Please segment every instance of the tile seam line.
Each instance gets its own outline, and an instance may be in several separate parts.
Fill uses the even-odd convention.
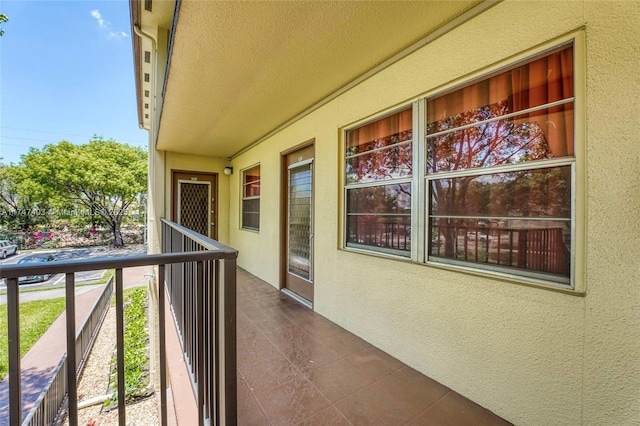
[[[320,412],[332,407],[339,412],[342,417],[345,421],[351,425],[353,425],[353,424],[338,407],[337,408],[333,402],[329,406],[324,408],[305,418],[301,421],[295,424],[299,425],[311,419]]]
[[[255,394],[255,391],[251,388],[246,380],[247,379],[243,379],[244,385],[248,388],[249,392],[254,400],[257,404],[265,418],[269,422],[269,426],[273,424],[270,419],[260,401]]]
[[[447,397],[447,396],[453,392],[452,389],[448,388],[448,391],[441,396],[441,397],[437,399],[432,403],[428,405],[425,409],[421,411],[413,418],[409,420],[406,424],[410,423],[416,419],[421,416],[432,408],[442,400]]]
[[[334,405],[318,387],[302,373],[300,373],[301,377],[307,382],[326,399],[330,403],[326,406],[324,406],[316,411],[315,411],[308,416],[304,418],[299,422],[295,423],[298,424],[303,422],[323,410]],[[270,393],[274,389],[278,387],[283,386],[297,379],[295,376],[290,378],[282,383],[276,386],[274,386],[268,390],[262,391],[262,393]],[[266,417],[271,423],[271,419],[265,412]],[[259,404],[261,405],[257,397],[255,397]]]
[[[374,385],[381,380],[391,375],[396,373],[401,370],[408,367],[408,366],[404,365],[404,366],[392,371],[392,372],[386,374],[366,385],[357,389],[341,398],[332,403],[332,405],[334,405],[348,398],[356,393],[368,388]],[[418,414],[418,415],[422,413],[422,411]],[[342,411],[338,409],[341,413]]]

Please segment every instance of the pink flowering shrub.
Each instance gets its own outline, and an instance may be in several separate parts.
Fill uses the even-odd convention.
[[[72,227],[70,223],[62,223],[65,221],[54,221],[59,222],[53,225],[47,230],[39,229],[28,232],[22,231],[0,234],[0,239],[7,239],[17,243],[20,250],[42,248],[46,249],[67,248],[99,246],[107,246],[111,244],[113,239],[111,231],[108,229],[85,227]],[[121,232],[126,245],[144,244],[144,227],[140,225],[126,225],[122,227]]]

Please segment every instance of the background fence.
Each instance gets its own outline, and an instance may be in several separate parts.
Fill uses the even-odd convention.
[[[67,396],[68,391],[66,378],[67,370],[67,358],[65,354],[54,371],[50,380],[24,421],[22,425],[49,425],[58,423],[63,419],[66,412]],[[111,277],[93,306],[82,327],[76,336],[76,344],[75,348],[77,364],[76,373],[79,379],[102,322],[106,315],[113,293],[113,277]]]

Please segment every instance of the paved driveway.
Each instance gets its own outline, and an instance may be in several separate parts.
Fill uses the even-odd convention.
[[[27,252],[21,252],[16,255],[0,261],[0,268],[6,264],[15,264],[21,259],[32,254],[41,253],[51,253],[55,260],[77,260],[101,257],[111,257],[144,254],[147,246],[140,245],[116,249],[105,247],[98,247],[52,250],[39,250]],[[26,284],[21,284],[20,289],[49,288],[64,286],[64,274],[58,274],[53,276],[46,281],[38,283]],[[96,281],[102,278],[105,272],[104,270],[76,272],[76,283],[79,284]],[[0,291],[6,289],[6,285],[3,279],[0,282]]]

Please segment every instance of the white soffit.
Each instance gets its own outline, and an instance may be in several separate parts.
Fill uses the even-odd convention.
[[[411,1],[365,2],[361,1],[261,2],[212,1],[182,0],[175,35],[157,147],[161,150],[225,157],[231,156],[298,114],[479,3],[479,0],[442,2],[432,1]]]

